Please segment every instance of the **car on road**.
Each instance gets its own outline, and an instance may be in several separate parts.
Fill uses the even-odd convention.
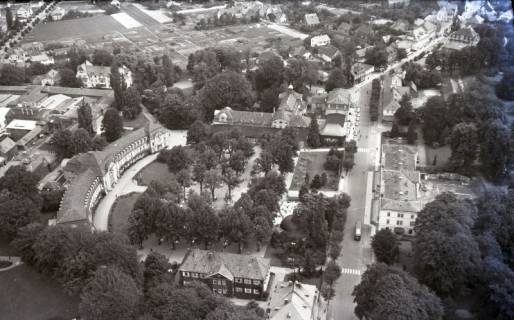
[[[362,229],[362,224],[360,220],[356,222],[354,232],[354,240],[359,241],[360,241],[361,237]]]

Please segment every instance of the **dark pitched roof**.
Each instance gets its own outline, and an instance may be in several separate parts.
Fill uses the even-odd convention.
[[[247,255],[211,251],[196,249],[191,249],[186,255],[179,269],[181,271],[203,273],[201,274],[211,275],[219,273],[231,280],[235,278],[242,278],[263,280],[266,278],[270,268],[270,260],[265,258],[256,257]]]
[[[7,137],[1,141],[0,142],[0,152],[4,154],[8,152],[13,148],[17,145],[16,144],[11,138]]]
[[[340,53],[339,49],[332,45],[328,45],[323,47],[318,48],[318,51],[319,55],[325,55],[332,58],[336,56],[339,52]]]
[[[87,208],[87,204],[83,203],[86,199],[86,194],[93,183],[98,176],[93,170],[87,169],[86,171],[74,178],[68,189],[66,191],[61,202],[61,206],[56,217],[56,222],[60,224],[87,220],[89,215]]]

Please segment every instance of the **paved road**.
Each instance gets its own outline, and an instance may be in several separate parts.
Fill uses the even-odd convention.
[[[358,151],[355,157],[356,165],[345,179],[343,191],[350,195],[352,199],[345,228],[345,234],[342,244],[342,254],[337,261],[342,269],[342,274],[335,286],[336,295],[332,303],[331,311],[327,319],[334,320],[355,320],[353,298],[351,294],[355,285],[360,282],[360,276],[368,264],[373,263],[373,255],[370,243],[374,228],[370,223],[370,217],[373,182],[373,171],[378,169],[379,157],[380,133],[384,129],[382,125],[369,121],[369,102],[371,90],[371,81],[381,76],[411,60],[422,52],[430,50],[437,44],[444,40],[444,38],[438,38],[423,49],[392,65],[382,72],[375,73],[366,80],[352,88],[359,96],[358,104],[361,109],[360,137],[357,142]],[[363,230],[361,240],[356,242],[353,238],[354,228],[357,221],[363,221]]]
[[[139,192],[143,190],[135,184],[133,180],[136,174],[146,166],[155,160],[158,154],[152,154],[142,159],[129,168],[120,178],[114,188],[103,197],[96,209],[93,220],[95,228],[102,231],[107,231],[108,229],[109,214],[113,205],[117,198],[117,197],[130,192]],[[174,131],[174,136],[169,146],[170,147],[186,144],[186,131]]]
[[[327,319],[342,320],[358,319],[353,314],[354,305],[351,293],[354,286],[360,282],[360,275],[365,269],[366,265],[372,262],[372,254],[370,246],[370,236],[371,228],[369,224],[364,224],[361,241],[354,241],[353,236],[355,223],[359,220],[365,223],[369,223],[369,218],[365,220],[365,213],[370,199],[367,199],[368,188],[367,183],[369,174],[371,174],[374,167],[375,154],[378,134],[373,124],[369,119],[369,97],[371,90],[371,86],[369,82],[364,86],[360,87],[359,105],[361,109],[360,126],[361,138],[357,141],[359,149],[355,157],[355,166],[344,179],[343,191],[350,195],[352,199],[348,214],[342,246],[342,253],[337,262],[342,267],[342,274],[335,286],[336,295],[332,303],[331,313]]]

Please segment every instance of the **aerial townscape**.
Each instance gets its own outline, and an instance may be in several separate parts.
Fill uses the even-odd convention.
[[[512,1],[506,0],[145,0],[11,1],[0,1],[0,320],[514,320],[514,27]]]

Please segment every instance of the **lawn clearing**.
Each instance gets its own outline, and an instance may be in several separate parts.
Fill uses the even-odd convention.
[[[327,176],[327,184],[319,190],[334,191],[338,191],[339,177],[334,172],[325,170],[323,167],[328,153],[327,151],[316,151],[314,152],[300,152],[298,160],[294,172],[291,184],[289,190],[299,190],[304,182],[306,174],[307,172],[309,174],[311,181],[316,174],[321,175],[326,172]]]
[[[25,265],[21,265],[12,269],[0,273],[0,315],[0,319],[35,320],[45,320],[53,318],[66,319],[71,319],[76,317],[78,308],[79,298],[66,295],[60,285],[54,280],[40,274],[33,269]]]
[[[109,229],[111,232],[120,233],[126,234],[128,226],[128,219],[132,211],[134,205],[140,194],[141,193],[131,193],[126,195],[119,197],[114,204],[111,210],[109,218]]]
[[[150,164],[141,170],[137,175],[137,180],[139,185],[144,185],[148,186],[152,181],[157,181],[164,184],[168,183],[171,178],[173,174],[169,170],[167,164],[155,161]]]
[[[23,42],[30,42],[37,41],[41,42],[60,41],[75,39],[98,39],[107,34],[119,32],[125,33],[128,29],[109,15],[98,15],[92,17],[58,21],[47,23],[39,24],[24,38]]]

